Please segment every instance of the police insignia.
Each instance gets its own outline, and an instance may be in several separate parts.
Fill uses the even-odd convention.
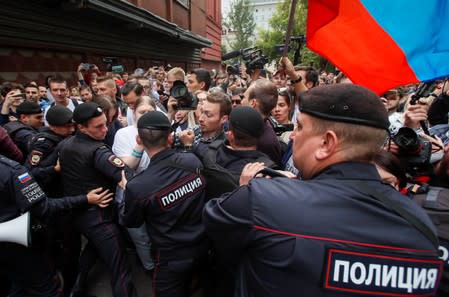
[[[114,166],[118,168],[124,168],[125,164],[124,163],[121,159],[114,155],[111,155],[108,159],[109,162]]]
[[[338,291],[357,296],[361,294],[404,297],[413,294],[413,296],[434,296],[438,287],[443,269],[443,265],[442,261],[423,258],[411,258],[334,249],[329,249],[327,256],[327,266],[324,282],[324,287],[329,290]]]
[[[32,166],[36,166],[40,163],[43,153],[39,151],[34,151],[34,149],[31,153],[30,159],[29,161]]]

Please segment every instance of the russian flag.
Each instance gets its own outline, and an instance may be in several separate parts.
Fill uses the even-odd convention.
[[[29,181],[30,179],[31,181],[31,175],[30,177],[29,173],[25,173],[23,174],[18,176],[18,178],[21,183],[25,183]]]
[[[353,82],[364,86],[379,94],[389,89],[406,84],[429,81],[449,76],[449,0],[434,0],[428,1],[416,0],[309,0],[307,27],[307,47],[325,57],[345,73]]]

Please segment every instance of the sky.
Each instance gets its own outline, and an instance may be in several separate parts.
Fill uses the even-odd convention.
[[[222,15],[227,15],[225,14],[229,11],[230,3],[231,0],[222,0],[221,4],[222,3],[221,7],[222,5]]]

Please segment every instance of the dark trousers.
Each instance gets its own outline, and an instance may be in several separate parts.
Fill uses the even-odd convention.
[[[190,291],[192,283],[192,279],[194,275],[200,277],[201,286],[204,287],[204,273],[207,269],[207,245],[187,250],[158,250],[156,253],[156,258],[155,269],[153,275],[153,297],[187,297],[191,295]]]
[[[42,254],[31,248],[28,248],[18,244],[2,242],[0,245],[0,277],[9,279],[14,285],[20,289],[22,296],[41,296],[50,297],[63,296],[61,284],[53,268]]]
[[[136,291],[131,279],[130,270],[126,258],[126,250],[118,226],[113,221],[113,209],[101,209],[92,207],[87,210],[80,212],[74,215],[74,223],[77,228],[89,241],[95,248],[98,255],[103,261],[108,268],[111,276],[111,285],[114,297],[131,297],[136,296]]]

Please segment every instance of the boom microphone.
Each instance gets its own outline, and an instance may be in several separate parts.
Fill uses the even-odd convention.
[[[241,56],[241,50],[235,50],[237,51],[232,51],[222,56],[222,61],[228,60],[239,56],[240,54]]]

